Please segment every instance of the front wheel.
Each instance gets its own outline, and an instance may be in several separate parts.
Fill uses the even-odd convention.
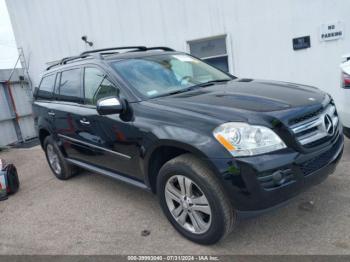
[[[208,167],[202,162],[191,154],[186,154],[175,158],[166,163],[161,169],[157,181],[157,190],[160,204],[165,214],[177,231],[187,238],[199,244],[214,244],[225,236],[232,230],[236,218],[230,203],[223,190],[218,180]]]

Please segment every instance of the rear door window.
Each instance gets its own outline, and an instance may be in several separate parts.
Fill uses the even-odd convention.
[[[81,69],[79,68],[75,68],[77,69],[72,69],[64,71],[61,72],[60,82],[59,89],[59,100],[73,102],[80,102],[82,101],[81,88]]]
[[[38,90],[37,94],[37,98],[42,99],[51,99],[53,95],[53,91],[55,84],[56,74],[50,74],[52,75],[45,76],[43,77]]]

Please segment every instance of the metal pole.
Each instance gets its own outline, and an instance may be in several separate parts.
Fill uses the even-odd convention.
[[[6,98],[7,98],[9,109],[13,116],[13,122],[15,129],[16,134],[17,136],[18,142],[22,142],[24,141],[23,138],[19,123],[19,115],[18,115],[16,106],[15,102],[9,81],[5,81],[3,84]]]
[[[10,82],[11,79],[15,70],[18,63],[20,59],[21,53],[18,57],[16,62],[13,68],[7,81],[8,82]]]

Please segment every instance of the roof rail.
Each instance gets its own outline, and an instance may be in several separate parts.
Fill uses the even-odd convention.
[[[46,70],[50,70],[52,68],[56,66],[65,64],[70,61],[72,61],[78,59],[83,59],[89,57],[94,57],[98,59],[103,59],[103,55],[109,55],[119,53],[117,52],[104,52],[107,51],[119,50],[128,49],[135,49],[129,52],[133,52],[144,51],[153,50],[174,51],[176,51],[174,49],[167,47],[158,46],[156,47],[136,46],[126,46],[124,47],[116,47],[99,49],[91,50],[83,52],[80,55],[76,56],[65,57],[58,62],[47,67]]]
[[[47,67],[46,70],[47,71],[54,67],[61,64],[60,63],[60,62],[53,64]]]
[[[80,54],[81,56],[84,55],[88,54],[101,52],[108,51],[116,50],[131,49],[137,49],[139,51],[146,51],[147,49],[147,47],[145,46],[127,46],[123,47],[116,47],[108,48],[98,49],[87,51],[84,52]]]
[[[175,51],[174,49],[167,47],[159,46],[155,46],[157,47],[148,47],[147,50],[156,50],[171,51]]]
[[[98,54],[88,54],[84,55],[81,55],[77,56],[67,57],[62,59],[60,64],[65,64],[70,61],[78,59],[83,59],[89,57],[98,58],[96,59],[101,59],[101,56]]]
[[[72,61],[78,59],[83,59],[89,57],[93,57],[100,58],[100,56],[96,55],[98,56],[87,54],[85,55],[74,56],[66,57],[62,59],[58,62],[54,64],[53,64],[46,68],[46,70],[50,70],[52,68],[56,66],[65,64],[70,61]]]

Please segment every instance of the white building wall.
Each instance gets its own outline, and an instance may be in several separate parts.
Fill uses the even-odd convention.
[[[29,71],[35,85],[39,80],[39,76],[48,61],[54,61],[66,56],[75,55],[87,49],[80,36],[87,35],[89,40],[94,42],[94,48],[129,45],[164,45],[183,51],[187,50],[186,42],[190,40],[224,34],[228,35],[229,58],[231,66],[230,71],[240,77],[248,77],[289,81],[317,86],[332,93],[336,100],[342,99],[338,93],[340,80],[339,65],[342,55],[350,52],[350,0],[192,0],[26,0],[6,0],[18,46],[24,48],[24,52],[29,63]],[[326,42],[319,41],[319,31],[322,24],[341,20],[345,26],[343,39]],[[292,49],[292,38],[311,35],[311,48],[298,51]]]

